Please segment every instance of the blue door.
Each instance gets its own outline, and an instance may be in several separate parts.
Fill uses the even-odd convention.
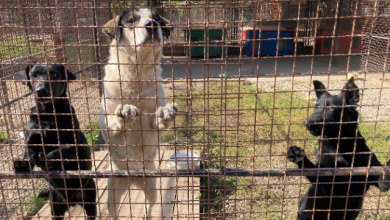
[[[253,36],[253,31],[247,31],[246,36],[247,41],[245,42],[245,52],[246,54],[251,56],[253,54],[252,50],[254,49],[254,56],[258,55],[259,44],[259,40],[255,41],[254,48],[253,47],[253,41],[248,41],[254,39]],[[277,40],[269,40],[265,41],[261,41],[261,45],[260,52],[261,55],[276,55],[276,52]],[[280,40],[279,43],[278,49],[278,54],[280,55],[289,54],[290,40]],[[261,38],[262,39],[277,38],[277,31],[262,31]],[[291,37],[291,31],[281,31],[279,35],[280,38],[287,37]],[[256,31],[256,39],[259,39],[259,31]]]
[[[260,52],[261,55],[276,55],[276,50],[277,40],[264,40],[266,41],[261,41],[261,45]],[[277,38],[277,32],[275,31],[263,31],[261,35],[261,39]],[[256,51],[256,55],[258,52],[259,51]],[[255,49],[258,50],[258,48]]]

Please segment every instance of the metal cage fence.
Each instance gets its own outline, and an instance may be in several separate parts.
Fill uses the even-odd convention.
[[[161,1],[83,0],[0,0],[0,73],[1,77],[0,130],[0,219],[51,219],[57,212],[57,217],[68,219],[107,219],[114,216],[120,219],[139,219],[147,216],[152,219],[295,219],[300,215],[326,215],[325,219],[378,219],[390,218],[388,169],[390,132],[389,117],[390,89],[388,68],[390,4],[386,1],[370,0],[227,0]],[[42,100],[36,86],[41,82],[50,87]],[[67,103],[74,108],[65,110],[57,103]],[[323,118],[315,122],[309,122],[315,113]],[[65,88],[66,93],[56,96],[58,88]],[[312,207],[300,210],[300,201]],[[64,65],[63,73],[51,65]],[[353,77],[355,88],[346,82]],[[66,75],[54,85],[60,73]],[[51,152],[57,150],[60,156],[52,157]],[[318,162],[310,168],[308,160]],[[148,10],[153,8],[163,19]],[[312,83],[320,80],[325,87]],[[344,129],[354,127],[350,134]],[[359,206],[353,202],[363,200]]]

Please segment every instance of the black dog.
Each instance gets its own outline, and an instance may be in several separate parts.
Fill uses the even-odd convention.
[[[80,130],[79,123],[75,115],[75,111],[68,101],[66,93],[67,85],[66,80],[75,80],[76,76],[61,65],[35,65],[31,67],[26,67],[25,72],[30,90],[34,92],[37,98],[36,103],[37,107],[32,108],[29,123],[26,129],[26,141],[27,147],[24,153],[23,160],[14,161],[14,167],[16,172],[28,172],[36,166],[45,171],[80,170],[91,170],[92,166],[92,161],[75,161],[78,160],[91,160],[91,153],[86,139],[84,135]],[[96,187],[93,178],[75,179],[58,179],[50,178],[48,181],[52,189],[51,193],[52,211],[53,219],[62,219],[69,206],[74,206],[77,204],[83,205],[89,219],[95,219],[97,213],[96,204]],[[51,191],[45,190],[39,194],[39,197],[49,197]],[[66,131],[63,129],[76,129],[76,131]],[[41,114],[48,113],[52,115],[37,115],[37,113]],[[69,160],[64,161],[60,158]],[[80,144],[85,146],[76,146]]]
[[[331,95],[325,91],[325,87],[320,81],[313,81],[314,86],[317,98],[315,111],[305,122],[309,131],[315,136],[320,136],[323,131],[323,141],[319,140],[319,149],[317,155],[317,161],[315,165],[306,157],[303,149],[293,146],[289,148],[288,159],[296,164],[301,168],[312,168],[357,167],[382,166],[375,154],[371,152],[360,132],[355,132],[358,127],[358,114],[356,107],[359,101],[359,91],[352,77],[339,95]],[[319,177],[318,181],[317,190],[315,185],[317,181],[317,176],[306,176],[311,184],[308,191],[300,202],[298,217],[299,220],[308,219],[312,219],[313,215],[315,220],[328,219],[344,219],[349,220],[356,219],[362,206],[364,194],[370,185],[374,185],[383,191],[387,191],[390,186],[389,182],[382,184],[383,176],[368,176],[368,182],[365,186],[366,176],[353,176],[348,191],[350,176],[336,176],[332,185],[333,176],[325,176]],[[386,175],[384,179],[389,180],[390,176]],[[353,156],[354,148],[356,153],[353,161]],[[348,200],[346,197],[349,190]],[[338,147],[338,156],[336,154]],[[369,181],[377,181],[374,183]]]

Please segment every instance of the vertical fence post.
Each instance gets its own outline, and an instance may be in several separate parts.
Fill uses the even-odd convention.
[[[338,14],[336,20],[337,23],[335,33],[336,40],[335,47],[334,55],[337,55],[339,51],[338,48],[339,46],[340,30],[341,27],[340,20],[341,22],[340,17],[342,15],[341,10],[342,12],[343,1],[341,0],[339,0],[339,7]],[[340,60],[340,57],[338,56],[333,56],[332,61],[333,64],[338,64]]]
[[[5,80],[4,82],[5,75],[2,64],[0,64],[0,84],[1,90],[0,97],[2,100],[2,105],[4,106],[4,104],[9,102],[7,90],[8,90],[7,87]],[[13,120],[11,113],[11,109],[10,105],[9,105],[5,107],[6,108],[2,111],[6,111],[7,115],[7,120],[3,119],[8,123],[8,129],[14,129]]]
[[[92,17],[93,25],[93,38],[95,57],[95,62],[99,64],[97,65],[95,65],[95,70],[97,73],[97,78],[99,82],[99,96],[102,96],[102,82],[101,84],[102,76],[101,69],[100,64],[101,66],[101,60],[99,52],[98,37],[97,25],[96,16],[97,15],[96,8],[96,0],[91,0],[92,11],[93,19]]]

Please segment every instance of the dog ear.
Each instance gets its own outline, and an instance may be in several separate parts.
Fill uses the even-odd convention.
[[[167,37],[167,39],[169,38],[170,34],[170,33],[173,29],[172,27],[168,27],[166,26],[170,23],[169,20],[159,15],[158,11],[155,9],[152,10],[153,18],[153,19],[158,20],[158,21],[160,24],[163,36]]]
[[[153,18],[158,20],[160,24],[163,36],[167,37],[167,39],[169,38],[170,34],[173,29],[172,27],[167,27],[170,23],[171,22],[167,19],[159,15],[160,14],[156,11],[158,10],[153,9],[152,11],[153,15]]]
[[[317,98],[317,99],[321,97],[323,95],[327,93],[325,85],[322,82],[315,80],[314,79],[313,83]]]
[[[169,38],[171,31],[173,31],[173,28],[171,27],[166,27],[168,28],[163,28],[161,29],[163,34],[163,36],[165,36],[168,40]],[[168,19],[165,18],[160,16],[161,27],[162,26],[166,26],[170,23]]]
[[[107,22],[103,27],[103,33],[105,34],[112,39],[116,39],[119,42],[121,38],[121,30],[119,22],[120,20],[120,16],[118,15],[113,19]]]
[[[345,97],[345,101],[347,105],[351,105],[356,106],[359,102],[359,90],[355,83],[354,84],[354,79],[352,76],[344,87],[343,90],[343,92]]]
[[[34,64],[26,66],[25,70],[24,71],[20,73],[22,81],[23,80],[29,80],[26,82],[21,82],[21,84],[26,85],[30,88],[31,92],[32,91],[32,87],[30,81],[30,70],[33,68]]]
[[[62,64],[61,66],[63,70],[64,75],[62,76],[64,76],[64,80],[68,79],[68,81],[76,80],[77,77],[70,71],[66,69]],[[68,77],[65,77],[65,73],[67,76]]]

